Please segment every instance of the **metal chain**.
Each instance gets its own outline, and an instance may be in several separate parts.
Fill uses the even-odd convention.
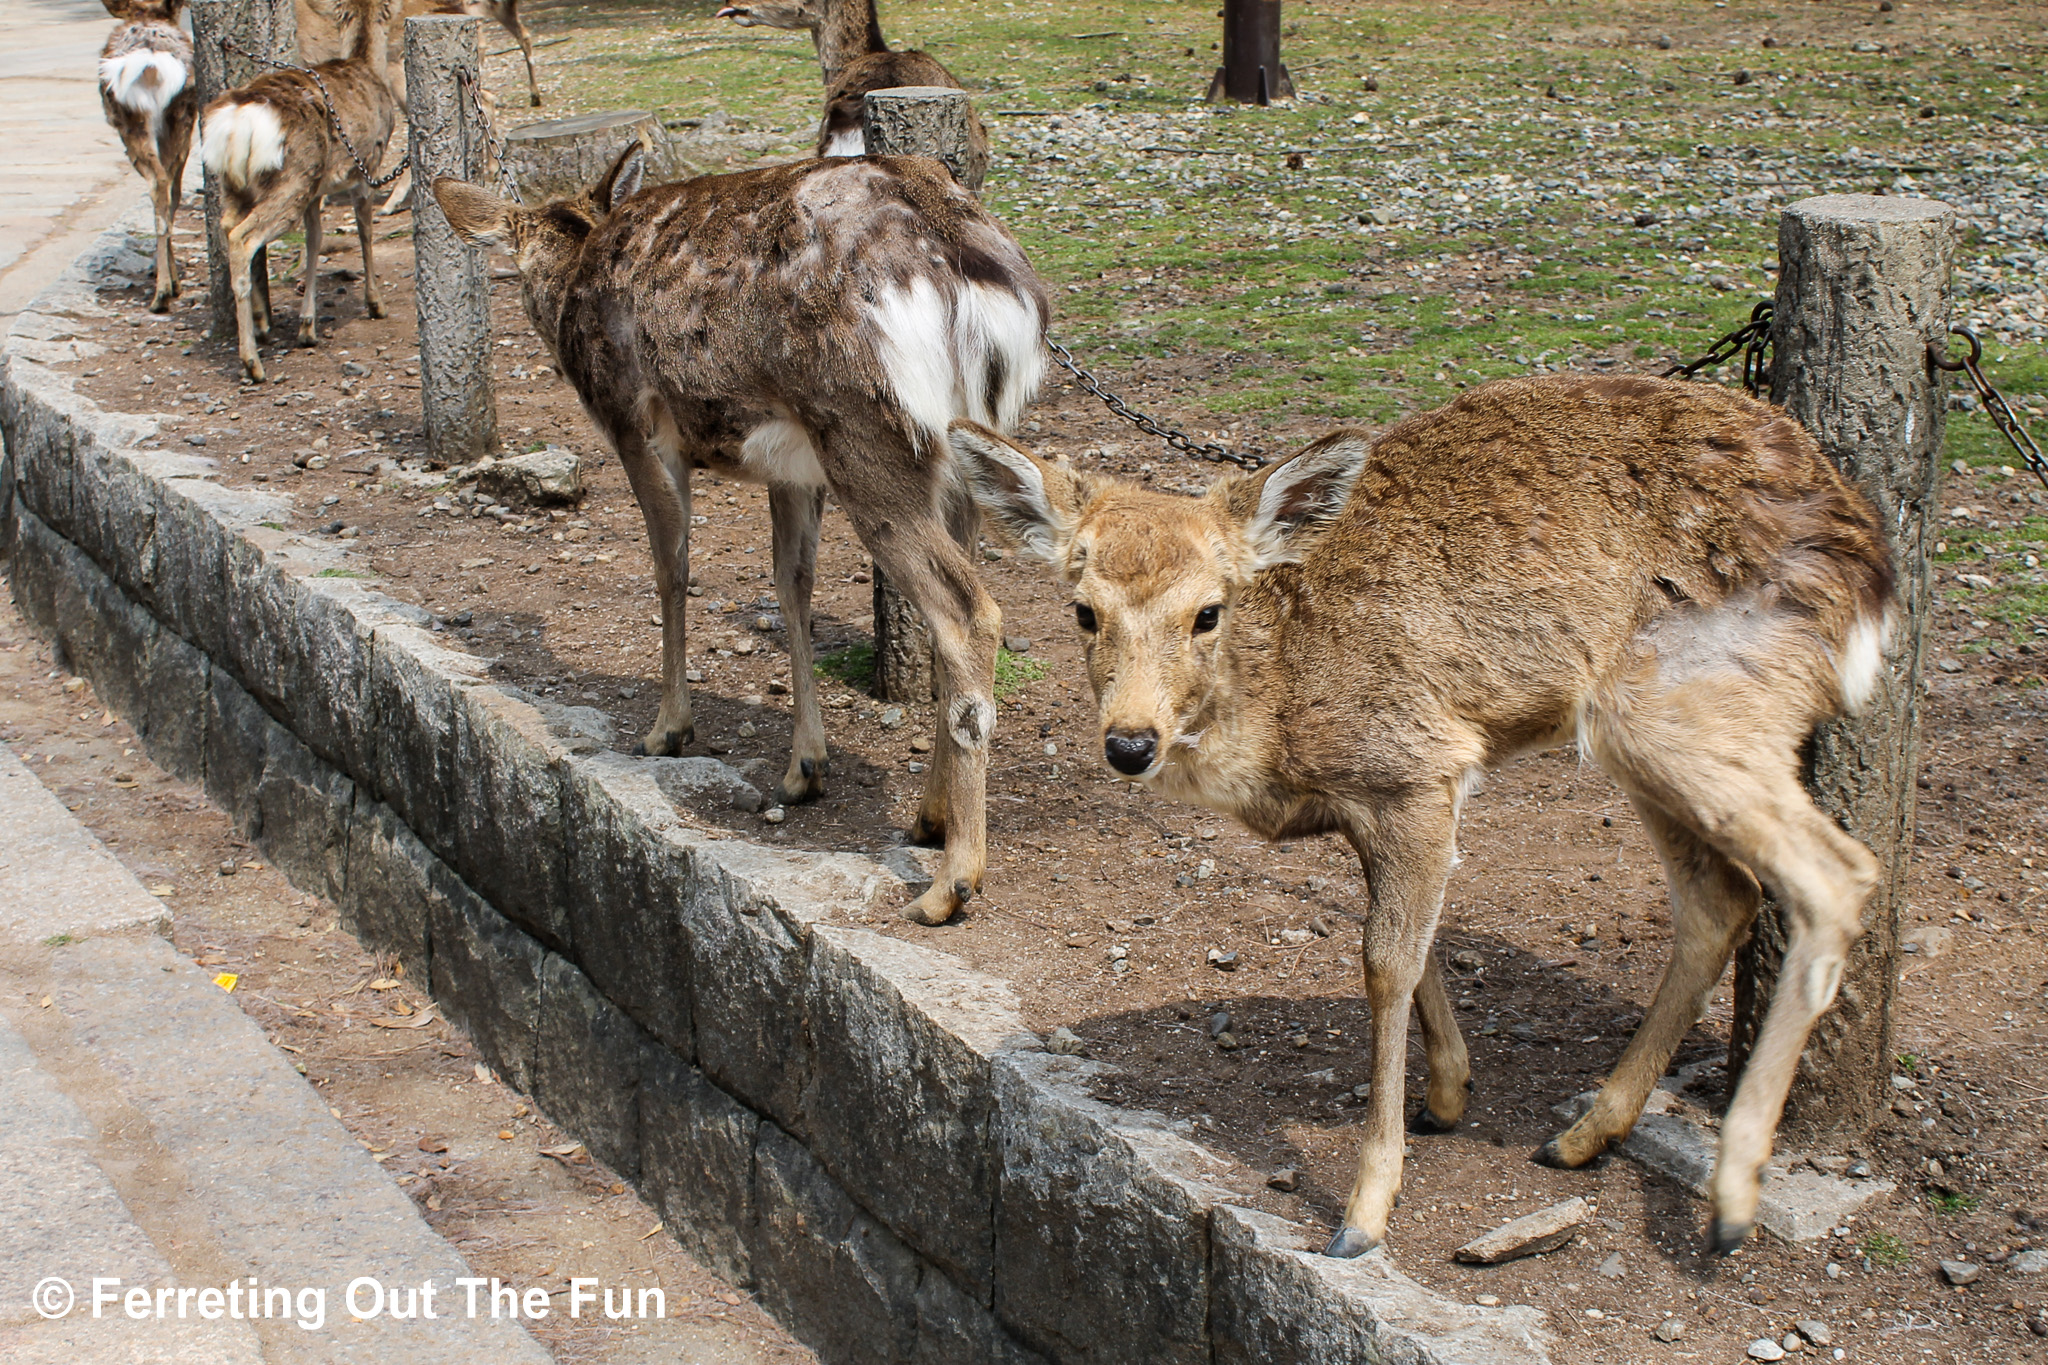
[[[316,69],[275,60],[248,49],[229,36],[218,39],[222,51],[237,53],[259,64],[279,70],[293,71],[310,76],[321,94],[332,129],[350,155],[361,177],[370,189],[378,189],[388,185],[408,169],[410,162],[409,152],[383,177],[375,177],[347,134],[332,98]]]
[[[1744,385],[1752,397],[1760,397],[1769,386],[1771,365],[1770,346],[1773,303],[1767,299],[1756,304],[1747,323],[1717,340],[1705,355],[1689,364],[1673,366],[1660,377],[1679,377],[1690,380],[1701,370],[1715,368],[1741,353]]]
[[[485,139],[487,153],[494,166],[500,191],[516,203],[523,203],[523,198],[505,160],[505,138],[498,131],[488,105],[482,97],[482,90],[475,77],[466,71],[458,71],[455,77],[469,101]]]
[[[1056,362],[1072,374],[1115,415],[1131,423],[1148,434],[1160,438],[1170,447],[1185,454],[1214,462],[1231,464],[1243,470],[1255,471],[1269,463],[1265,457],[1253,452],[1234,452],[1220,443],[1199,443],[1179,429],[1166,426],[1130,408],[1118,395],[1106,388],[1096,376],[1079,365],[1066,347],[1048,337],[1047,344]]]
[[[1970,329],[1956,326],[1950,328],[1950,334],[1963,338],[1970,347],[1966,357],[1950,359],[1940,341],[1928,344],[1929,362],[1939,370],[1966,374],[1994,425],[2023,460],[2024,465],[2048,487],[2048,459],[2020,420],[1981,369],[1982,343]]]

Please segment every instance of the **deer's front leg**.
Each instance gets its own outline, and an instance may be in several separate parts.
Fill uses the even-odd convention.
[[[312,347],[317,342],[319,257],[322,237],[322,199],[317,195],[307,203],[303,218],[302,299],[297,339],[297,346]]]
[[[686,676],[686,617],[691,499],[688,467],[681,456],[679,431],[664,406],[653,402],[645,415],[653,431],[645,433],[633,418],[597,414],[620,458],[647,527],[662,625],[662,696],[655,724],[633,748],[635,755],[677,755],[695,736]]]
[[[1430,968],[1430,952],[1452,856],[1454,823],[1448,792],[1423,798],[1354,825],[1352,838],[1365,868],[1372,901],[1364,932],[1364,975],[1372,1029],[1372,1079],[1356,1176],[1341,1226],[1326,1247],[1326,1255],[1349,1258],[1366,1253],[1384,1241],[1391,1210],[1400,1191],[1404,1137],[1406,1042],[1411,1003]]]
[[[776,793],[785,804],[808,801],[824,794],[828,763],[813,662],[812,601],[824,488],[772,483],[768,488],[772,523],[772,549],[776,594],[787,632],[795,727],[790,762]]]
[[[374,211],[368,188],[364,186],[355,197],[353,207],[359,238],[362,259],[364,295],[366,312],[371,318],[383,318],[386,313],[373,263],[373,234]]]

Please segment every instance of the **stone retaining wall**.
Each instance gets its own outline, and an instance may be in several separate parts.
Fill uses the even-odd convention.
[[[138,734],[154,762],[203,786],[295,884],[333,899],[350,931],[402,960],[503,1075],[643,1192],[686,1248],[746,1288],[832,1364],[1217,1365],[1379,1361],[1522,1365],[1547,1359],[1539,1312],[1454,1305],[1407,1279],[1380,1254],[1345,1263],[1311,1254],[1324,1234],[1233,1204],[1233,1166],[1157,1115],[1116,1109],[1088,1097],[1097,1063],[1049,1054],[1023,1023],[1010,987],[939,951],[850,926],[851,912],[901,901],[903,882],[877,859],[764,848],[697,828],[690,804],[730,798],[710,760],[632,759],[609,751],[596,713],[549,706],[488,680],[478,660],[435,637],[429,616],[354,578],[319,576],[344,562],[342,546],[280,532],[282,497],[221,486],[215,460],[160,450],[152,418],[110,413],[78,395],[54,363],[92,353],[84,325],[107,314],[94,285],[147,269],[129,218],[18,320],[0,362],[0,501],[16,602]]]

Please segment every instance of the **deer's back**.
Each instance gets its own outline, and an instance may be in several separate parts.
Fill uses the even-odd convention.
[[[1873,509],[1825,459],[1807,432],[1780,410],[1714,386],[1637,378],[1529,379],[1483,384],[1442,409],[1403,421],[1378,440],[1343,515],[1302,565],[1272,572],[1244,610],[1274,632],[1300,715],[1350,706],[1363,694],[1377,705],[1471,728],[1494,758],[1567,727],[1590,695],[1655,646],[1666,620],[1706,621],[1721,612],[1786,624],[1791,634],[1823,649],[1838,648],[1858,619],[1880,618],[1892,590],[1889,554]]]
[[[936,165],[919,159],[870,157],[813,161],[651,187],[622,204],[585,243],[563,297],[563,362],[583,368],[621,360],[648,368],[680,399],[722,400],[741,390],[816,395],[855,389],[878,395],[883,391],[878,347],[890,300],[930,296],[950,305],[961,290],[988,290],[1046,312],[1044,289],[1010,234]],[[941,336],[916,338],[919,344],[944,344]]]

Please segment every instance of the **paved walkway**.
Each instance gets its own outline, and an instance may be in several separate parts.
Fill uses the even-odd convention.
[[[97,57],[114,22],[95,0],[0,0],[0,335],[4,335],[17,313],[127,207],[148,194],[144,182],[130,167],[113,130],[105,123],[97,89]]]
[[[241,1365],[358,1361],[389,1365],[444,1365],[458,1361],[547,1365],[549,1354],[512,1321],[468,1316],[457,1280],[471,1273],[228,994],[156,932],[166,911],[5,746],[0,746],[0,1208],[7,1209],[7,1255],[0,1258],[0,1360],[26,1365],[117,1361]],[[357,1320],[347,1293],[360,1276],[386,1289],[436,1284],[436,1318]],[[290,1294],[264,1297],[262,1317],[219,1302],[230,1284],[246,1304],[250,1285]],[[372,1288],[361,1286],[354,1306],[368,1310]]]

